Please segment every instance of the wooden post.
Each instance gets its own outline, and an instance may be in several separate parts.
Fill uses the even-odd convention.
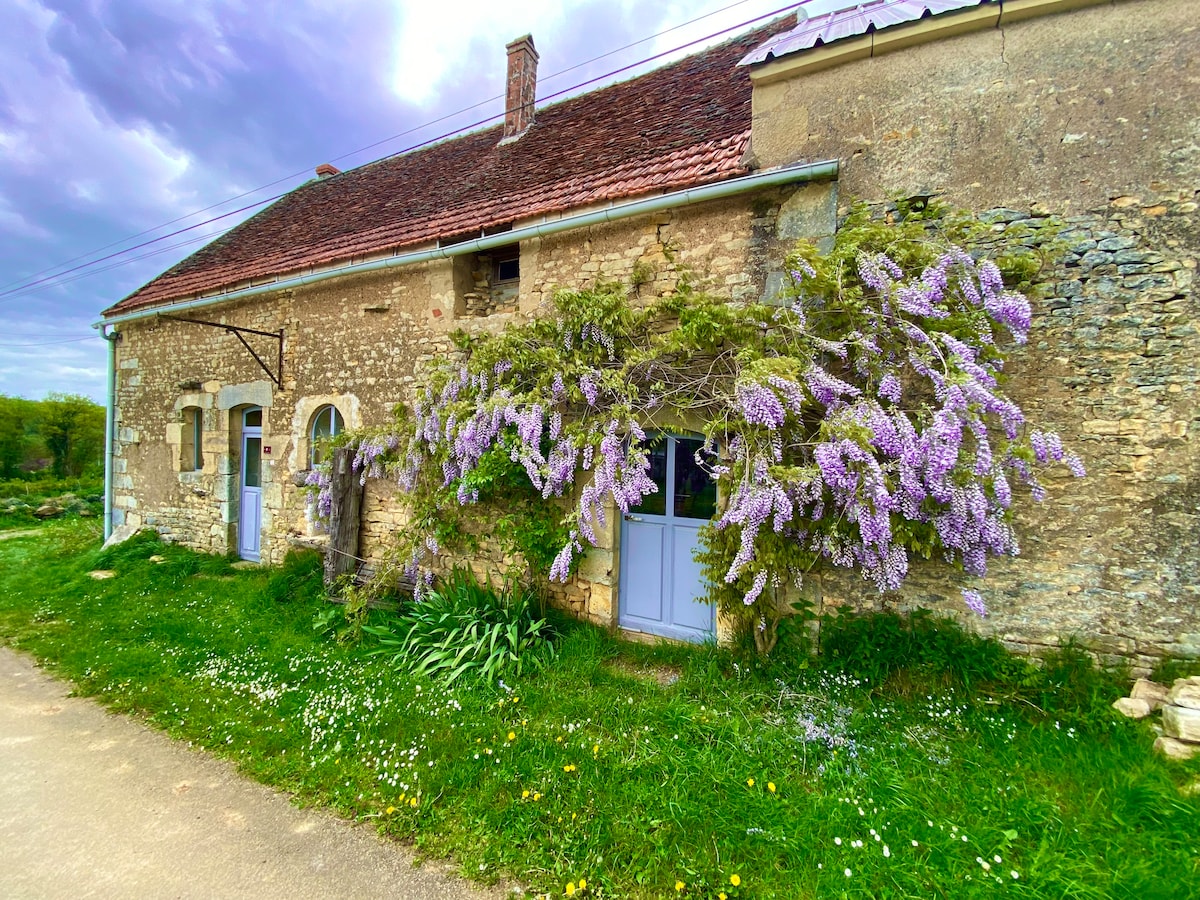
[[[326,587],[332,586],[340,576],[356,570],[360,531],[360,519],[363,491],[359,476],[353,469],[354,452],[351,448],[341,447],[334,451],[331,467],[331,508],[329,520],[330,537],[324,560],[324,580]]]

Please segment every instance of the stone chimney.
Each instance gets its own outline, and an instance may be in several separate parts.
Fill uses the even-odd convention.
[[[507,44],[507,69],[505,119],[503,140],[514,140],[522,134],[533,124],[536,88],[538,55],[531,35],[526,35]]]

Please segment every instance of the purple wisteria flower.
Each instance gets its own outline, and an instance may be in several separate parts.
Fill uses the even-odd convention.
[[[985,602],[982,596],[976,590],[963,590],[962,593],[963,600],[969,609],[981,617],[986,617],[989,613]]]
[[[747,423],[753,425],[763,425],[772,430],[783,426],[786,413],[780,399],[769,387],[753,382],[744,382],[737,385],[735,395],[738,409]]]

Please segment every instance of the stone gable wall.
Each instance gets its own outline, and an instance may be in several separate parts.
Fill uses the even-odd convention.
[[[1018,492],[1014,503],[1021,556],[992,562],[982,583],[937,562],[916,566],[901,593],[879,596],[870,584],[837,572],[810,578],[809,595],[820,610],[933,608],[1024,652],[1039,653],[1074,638],[1111,661],[1121,657],[1147,669],[1162,655],[1200,656],[1200,340],[1200,309],[1195,290],[1200,244],[1199,198],[1177,193],[1140,199],[1124,195],[1097,212],[1065,217],[1003,208],[983,212],[999,242],[1007,232],[1049,253],[1055,244],[1066,247],[1033,303],[1034,315],[1028,344],[1011,358],[1005,390],[1025,411],[1031,424],[1059,432],[1066,446],[1080,454],[1089,474],[1078,480],[1060,467],[1043,480],[1049,495],[1040,505],[1025,491]],[[966,611],[959,591],[974,586],[984,593],[990,612],[983,621]]]

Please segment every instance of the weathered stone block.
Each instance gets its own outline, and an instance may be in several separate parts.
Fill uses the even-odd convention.
[[[1150,703],[1143,699],[1137,699],[1126,697],[1122,697],[1113,703],[1113,707],[1123,715],[1130,718],[1139,719],[1146,717],[1151,713],[1152,709]]]
[[[1169,705],[1163,707],[1163,729],[1166,736],[1194,743],[1200,744],[1200,709],[1192,709],[1179,706]]]
[[[1187,678],[1177,679],[1167,694],[1166,703],[1176,706],[1200,711],[1200,676],[1192,676]]]
[[[1130,698],[1144,700],[1150,704],[1152,709],[1156,709],[1167,703],[1168,686],[1143,678],[1139,678],[1134,683],[1130,693]]]
[[[610,624],[614,618],[612,604],[612,590],[610,585],[594,582],[591,587],[588,612],[595,620]]]
[[[1157,738],[1154,744],[1154,749],[1170,759],[1179,760],[1188,760],[1200,753],[1200,744],[1187,743],[1164,735]]]

